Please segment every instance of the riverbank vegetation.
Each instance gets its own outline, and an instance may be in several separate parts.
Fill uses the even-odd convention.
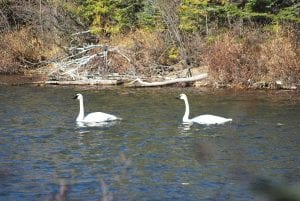
[[[0,5],[0,58],[0,74],[24,73],[30,70],[42,69],[46,71],[53,71],[53,63],[74,59],[79,59],[84,56],[95,55],[84,63],[82,67],[89,66],[89,73],[94,71],[101,75],[110,74],[128,75],[142,77],[168,77],[173,76],[180,77],[184,76],[193,69],[198,69],[209,72],[209,84],[217,86],[252,87],[258,88],[289,87],[300,87],[300,36],[299,32],[300,18],[300,3],[293,0],[282,1],[278,0],[142,0],[127,0],[123,1],[103,0],[99,1],[85,0],[58,1],[54,0],[48,1],[35,0],[31,1],[1,0]]]

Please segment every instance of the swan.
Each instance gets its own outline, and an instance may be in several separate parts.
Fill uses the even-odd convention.
[[[80,108],[79,113],[76,119],[77,122],[90,123],[102,122],[106,122],[111,121],[118,120],[119,118],[113,115],[101,112],[97,112],[91,113],[85,116],[84,115],[84,111],[83,98],[82,94],[78,93],[78,95],[77,93],[73,99],[77,99],[79,100],[79,104]]]
[[[185,94],[179,94],[181,95],[177,98],[180,99],[182,99],[185,103],[185,113],[183,117],[183,123],[190,123],[207,124],[205,125],[214,124],[223,124],[223,123],[232,121],[232,119],[228,119],[223,117],[212,115],[207,114],[198,116],[191,119],[189,119],[189,105],[187,97]]]

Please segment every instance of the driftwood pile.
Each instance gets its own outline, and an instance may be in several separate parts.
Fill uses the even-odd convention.
[[[167,79],[157,82],[146,82],[141,80],[135,73],[123,75],[120,75],[113,71],[111,61],[112,57],[109,55],[117,54],[129,65],[133,66],[130,58],[121,51],[119,47],[110,46],[98,44],[90,44],[79,47],[80,46],[68,48],[69,56],[52,63],[52,70],[48,74],[49,79],[45,84],[72,85],[70,84],[79,85],[113,85],[122,84],[126,82],[126,86],[139,87],[152,87],[168,85],[179,83],[192,82],[204,79],[208,76],[206,73],[194,76],[195,77],[182,77],[166,80]]]
[[[56,81],[56,82],[63,81],[77,81],[81,80],[82,83],[84,83],[84,80],[92,79],[101,80],[104,78],[104,75],[108,77],[111,74],[115,74],[111,71],[110,64],[111,62],[108,57],[108,53],[115,53],[119,54],[124,58],[130,63],[130,59],[124,54],[120,51],[118,47],[111,47],[104,45],[88,45],[81,47],[72,47],[68,49],[71,55],[58,61],[53,63],[52,64],[52,71],[48,75],[51,82]]]

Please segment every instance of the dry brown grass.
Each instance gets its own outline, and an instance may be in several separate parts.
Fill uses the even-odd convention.
[[[278,32],[264,31],[252,29],[244,32],[244,36],[239,36],[232,32],[227,32],[212,41],[205,47],[202,38],[194,36],[188,37],[185,48],[189,57],[191,58],[193,66],[208,65],[211,80],[220,84],[244,87],[249,87],[256,86],[257,83],[264,83],[262,87],[273,87],[277,81],[281,81],[285,86],[300,85],[300,47],[299,36],[295,30],[287,28],[278,30]],[[158,75],[158,68],[178,63],[183,58],[170,58],[170,49],[175,47],[174,51],[176,52],[176,45],[166,39],[164,33],[137,30],[124,36],[117,36],[107,41],[101,40],[101,43],[119,47],[121,53],[129,57],[132,62],[128,62],[121,54],[115,53],[109,53],[110,67],[111,72],[117,72],[123,74],[128,74],[133,73],[140,76]],[[42,60],[53,57],[60,50],[53,45],[43,42],[43,40],[32,33],[29,28],[24,28],[17,31],[4,33],[0,38],[0,73],[10,74],[23,72],[27,69],[37,67],[42,63]]]
[[[0,57],[2,58],[0,61],[0,73],[8,74],[21,73],[25,70],[31,68],[37,67],[40,63],[42,61],[47,58],[46,54],[50,52],[49,46],[43,43],[43,41],[31,32],[30,28],[23,28],[19,30],[7,32],[0,36]]]
[[[162,39],[156,33],[144,31],[135,31],[137,32],[131,34],[129,38],[130,41],[128,46],[130,50],[133,60],[133,64],[138,73],[145,74],[149,74],[153,70],[154,64],[156,64],[160,62],[162,62],[165,49],[164,48],[164,43]]]
[[[294,84],[300,84],[300,56],[299,42],[296,38],[295,33],[288,30],[282,31],[273,36],[270,36],[270,39],[263,44],[262,46],[260,59],[262,63],[264,63],[265,67],[267,70],[266,78],[270,81],[279,80],[288,85]]]
[[[133,68],[136,73],[140,75],[149,75],[156,74],[156,70],[155,68],[159,65],[168,65],[173,63],[173,59],[168,57],[168,51],[170,48],[166,43],[163,36],[158,32],[154,32],[139,30],[134,31],[128,34],[124,37],[116,37],[110,42],[116,46],[122,47],[123,50],[126,50],[126,54],[131,58],[131,64],[130,68]],[[116,64],[120,65],[121,62],[115,61]],[[127,69],[124,66],[123,69]]]
[[[263,32],[256,30],[249,31],[241,38],[231,33],[225,33],[213,44],[208,48],[209,50],[204,55],[204,60],[208,63],[210,74],[213,80],[219,83],[229,85],[246,87],[251,86],[256,83],[265,83],[265,87],[272,87],[276,81],[280,81],[285,85],[300,84],[300,64],[299,51],[296,34],[289,30],[283,30],[277,33]]]

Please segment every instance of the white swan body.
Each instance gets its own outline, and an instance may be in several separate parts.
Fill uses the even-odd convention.
[[[183,117],[183,122],[186,123],[190,123],[207,124],[205,125],[214,124],[221,124],[232,121],[232,119],[228,119],[223,117],[212,115],[207,114],[198,116],[194,118],[190,119],[189,118],[189,105],[187,97],[185,94],[180,94],[179,99],[180,99],[184,100],[185,104],[185,113]]]
[[[76,119],[77,122],[92,123],[100,122],[104,122],[118,120],[119,118],[113,115],[101,112],[97,112],[91,113],[85,116],[84,115],[84,111],[83,98],[82,94],[76,94],[76,96],[72,99],[78,99],[79,101],[79,107],[80,105],[79,113]]]

